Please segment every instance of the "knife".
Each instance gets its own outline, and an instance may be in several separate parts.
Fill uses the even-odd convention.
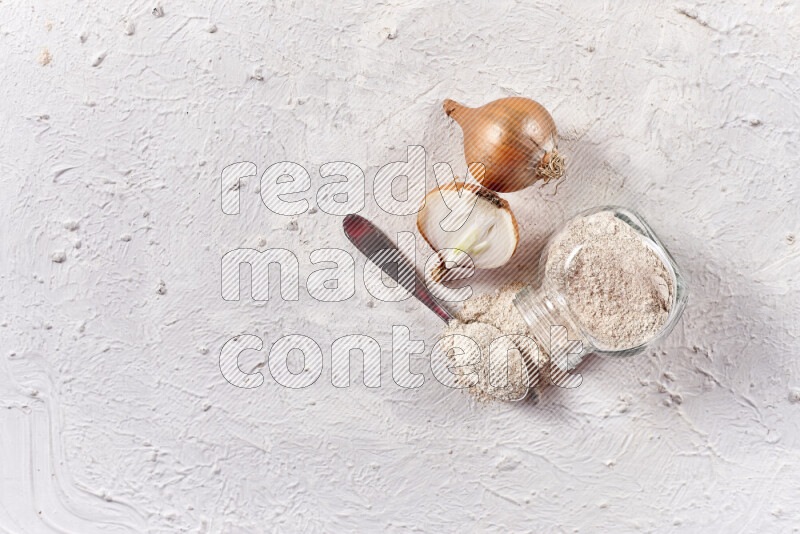
[[[435,313],[440,318],[447,323],[454,318],[450,313],[441,306],[422,280],[418,275],[414,266],[400,252],[397,246],[379,229],[365,218],[355,214],[349,214],[344,218],[343,225],[344,232],[348,238],[361,253]],[[402,261],[377,263],[376,258],[381,253],[385,254],[392,250],[397,251]],[[397,265],[397,269],[389,268],[389,265]]]

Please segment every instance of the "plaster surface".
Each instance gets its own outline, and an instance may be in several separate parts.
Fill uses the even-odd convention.
[[[794,1],[539,2],[481,1],[458,7],[413,0],[380,2],[131,1],[85,1],[0,1],[0,122],[0,237],[0,531],[14,533],[242,532],[297,531],[792,532],[800,529],[800,189],[800,10]],[[669,338],[645,354],[626,360],[592,360],[582,367],[583,384],[575,390],[549,392],[539,405],[484,406],[434,383],[426,358],[441,326],[418,302],[387,303],[371,298],[362,281],[363,262],[341,232],[341,218],[315,209],[321,163],[346,160],[362,167],[367,179],[366,215],[389,233],[415,230],[415,218],[388,216],[372,200],[372,180],[380,166],[405,158],[408,145],[425,146],[429,188],[435,161],[464,170],[460,130],[440,109],[445,97],[474,106],[511,94],[532,97],[549,108],[560,130],[570,175],[562,183],[506,195],[520,223],[520,251],[506,268],[479,274],[470,282],[477,292],[533,276],[542,241],[562,221],[584,208],[609,203],[633,207],[648,220],[686,272],[693,290],[683,320]],[[220,295],[220,258],[237,247],[290,249],[300,261],[299,301],[223,301]],[[260,201],[257,178],[244,180],[239,216],[224,215],[220,207],[220,174],[232,162],[253,161],[260,176],[269,165],[286,160],[302,164],[311,174],[310,211],[292,218],[272,214]],[[296,333],[312,337],[324,351],[324,373],[312,387],[298,391],[278,387],[263,367],[266,350],[281,336]],[[355,296],[343,303],[318,303],[305,291],[310,251],[324,246],[352,251],[356,267]],[[335,388],[330,381],[330,345],[348,333],[370,335],[384,348],[381,388],[365,388],[356,356],[350,388]],[[233,388],[219,373],[219,351],[226,341],[240,332],[260,336],[265,348],[242,355],[242,367],[266,372],[264,386],[249,390]],[[427,348],[410,365],[427,379],[420,389],[402,389],[391,380],[391,325],[404,324]],[[419,239],[417,265],[431,253]]]

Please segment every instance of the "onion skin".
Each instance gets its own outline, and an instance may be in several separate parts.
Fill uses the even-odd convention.
[[[449,99],[443,102],[444,111],[461,126],[464,137],[464,150],[469,169],[474,178],[485,187],[496,192],[511,192],[523,189],[540,180],[559,179],[564,173],[563,158],[557,151],[558,134],[555,123],[549,112],[540,104],[524,97],[510,97],[497,100],[478,108],[469,108]]]

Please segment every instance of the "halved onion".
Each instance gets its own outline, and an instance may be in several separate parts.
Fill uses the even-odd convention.
[[[463,266],[464,255],[452,250],[462,251],[470,257],[476,269],[490,269],[499,267],[507,263],[515,252],[519,238],[517,222],[507,202],[495,193],[483,187],[467,183],[459,190],[453,182],[442,187],[434,189],[426,195],[424,207],[418,214],[417,225],[422,236],[433,249],[438,252],[441,260],[438,270],[442,272]],[[448,230],[458,227],[453,231],[446,231],[442,226],[443,221],[453,222],[453,217],[464,224],[444,224]]]

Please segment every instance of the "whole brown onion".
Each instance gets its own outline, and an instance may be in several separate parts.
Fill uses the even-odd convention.
[[[540,180],[558,179],[564,175],[564,157],[557,152],[558,133],[552,117],[541,104],[523,97],[510,97],[497,100],[478,108],[469,108],[449,99],[443,102],[444,111],[460,125],[463,131],[465,156],[471,175],[485,187],[496,192],[509,192],[521,190]]]

